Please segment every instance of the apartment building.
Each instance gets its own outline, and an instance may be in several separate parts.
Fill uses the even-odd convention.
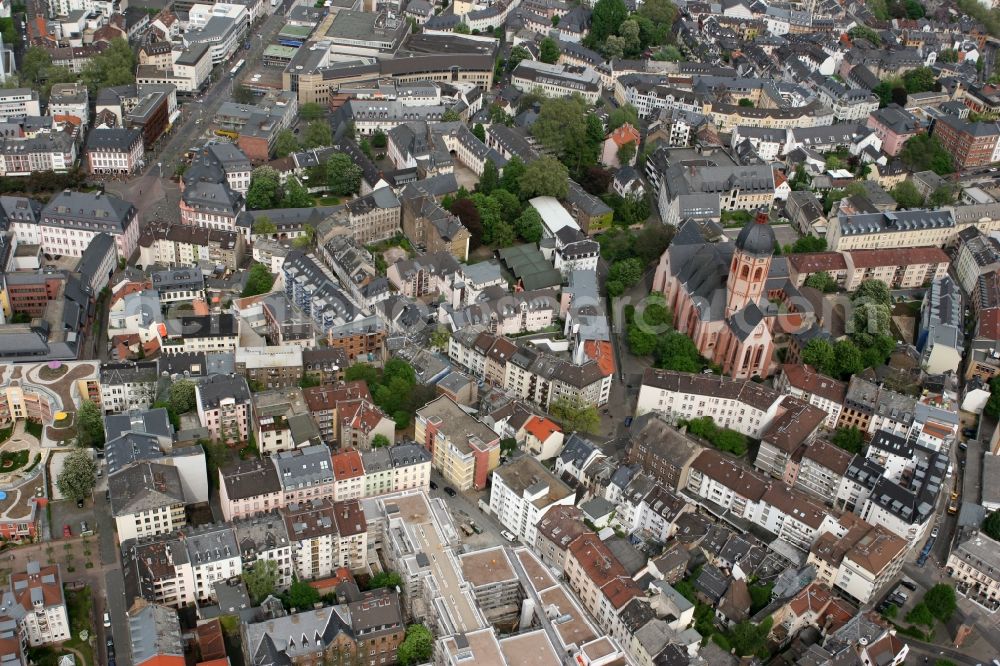
[[[775,197],[775,187],[774,174],[769,165],[701,167],[697,169],[687,169],[678,164],[669,166],[661,179],[657,203],[662,218],[668,225],[677,226],[695,211],[701,211],[700,216],[717,217],[723,212],[735,210],[754,211],[771,208]]]
[[[334,482],[334,489],[333,496],[337,501],[356,500],[364,497],[366,485],[365,472],[361,455],[358,451],[349,449],[334,453],[332,459]]]
[[[243,375],[248,382],[263,389],[288,389],[297,388],[303,376],[302,358],[303,350],[301,345],[290,344],[259,347],[240,346],[235,351],[235,368],[237,373]]]
[[[335,498],[334,481],[330,449],[322,445],[314,445],[291,451],[282,451],[272,456],[271,460],[277,471],[282,490],[281,507],[286,506],[292,503],[307,503],[315,499],[331,499]]]
[[[519,578],[504,547],[495,547],[462,554],[459,558],[463,577],[470,585],[477,604],[490,623],[500,624],[510,621],[516,621],[521,603],[524,598]]]
[[[224,266],[227,270],[235,270],[241,266],[247,243],[243,234],[233,231],[227,231],[153,221],[146,225],[138,240],[139,252],[138,265],[149,266],[156,264],[168,266],[192,266],[203,265],[203,262]]]
[[[629,575],[613,552],[593,533],[587,533],[578,537],[572,542],[566,555],[564,575],[584,606],[596,620],[599,627],[621,643],[629,637],[619,612],[628,602],[642,594],[641,588]]]
[[[898,575],[909,549],[906,541],[883,527],[871,525],[846,513],[835,530],[825,533],[818,538],[809,553],[808,562],[816,568],[816,581],[837,590],[856,603],[866,605],[878,598]]]
[[[537,536],[536,527],[540,519],[551,507],[559,505],[572,506],[576,499],[575,493],[532,456],[524,455],[497,468],[493,472],[489,505],[491,514],[525,544],[534,544]]]
[[[338,568],[345,567],[355,571],[367,565],[367,525],[364,514],[358,501],[334,502],[328,499],[315,499],[304,503],[293,502],[279,511],[285,523],[298,578],[308,580],[332,576]]]
[[[255,439],[261,453],[270,455],[282,451],[286,451],[311,446],[321,443],[320,432],[310,415],[301,389],[297,387],[291,388],[271,389],[253,394],[253,424]]]
[[[235,530],[229,525],[208,525],[188,529],[181,532],[194,583],[193,596],[197,603],[205,603],[216,599],[215,583],[227,581],[242,573],[242,552],[236,540]]]
[[[179,267],[169,270],[149,271],[150,281],[157,292],[161,303],[185,302],[197,299],[205,300],[205,282],[204,275],[200,269],[196,268]]]
[[[288,537],[286,524],[279,513],[272,509],[260,514],[231,522],[235,533],[235,538],[241,549],[242,564],[244,571],[253,567],[260,561],[274,561],[277,565],[277,578],[275,586],[277,590],[286,590],[293,581],[294,566],[292,555],[292,544]]]
[[[988,608],[994,608],[1000,599],[1000,543],[980,532],[974,530],[969,533],[961,535],[959,542],[949,555],[947,563],[947,571],[957,583],[957,591],[964,596]]]
[[[1000,239],[986,234],[976,226],[972,225],[958,233],[958,244],[954,263],[955,273],[959,283],[966,294],[972,294],[980,278],[1000,270]]]
[[[155,399],[159,376],[157,362],[149,362],[119,363],[103,364],[101,368],[100,386],[101,394],[101,407],[105,413],[120,413],[135,410],[144,410],[149,408]]]
[[[800,364],[784,364],[775,382],[775,390],[806,401],[810,404],[823,410],[827,415],[823,426],[831,431],[835,428],[846,397],[847,384],[821,374],[809,366]]]
[[[834,504],[839,490],[844,483],[854,456],[833,444],[824,440],[820,439],[813,442],[802,451],[797,470],[791,465],[794,477],[791,482],[795,487],[807,492],[829,504]],[[786,483],[792,474],[786,474]]]
[[[111,510],[121,542],[148,536],[171,533],[186,524],[185,499],[178,470],[172,466],[149,462],[141,462],[125,468],[109,476],[108,487],[111,499]]]
[[[933,135],[951,156],[956,169],[962,170],[989,165],[997,160],[998,142],[1000,138],[1000,125],[995,121],[971,121],[944,113],[934,124]]]
[[[894,248],[912,248],[945,245],[958,231],[952,211],[947,209],[935,210],[908,210],[891,212],[863,213],[833,217],[829,220],[826,237],[828,249],[832,251],[869,250],[882,250]]]
[[[932,281],[945,276],[950,265],[950,258],[940,247],[903,247],[882,249],[862,249],[844,252],[846,267],[843,287],[848,291],[855,291],[865,280],[876,279],[882,281],[891,289],[918,289]]]
[[[564,568],[566,557],[570,544],[579,536],[589,531],[584,522],[583,512],[575,506],[557,504],[550,507],[542,514],[536,526],[536,539],[532,546],[538,554],[545,565],[552,567],[561,572]]]
[[[10,117],[41,116],[41,111],[38,92],[27,88],[13,88],[0,91],[0,117]]]
[[[1,615],[13,622],[22,641],[33,647],[66,641],[71,638],[70,621],[63,591],[60,567],[56,564],[41,566],[38,561],[28,560],[25,571],[12,573],[9,578],[10,588],[3,591]]]
[[[787,484],[796,465],[798,451],[811,443],[827,416],[823,410],[793,396],[787,396],[782,400],[777,414],[763,434],[754,465],[758,469],[776,478],[784,479]]]
[[[253,516],[275,510],[284,504],[284,495],[278,472],[278,467],[269,460],[250,459],[243,461],[238,461],[219,469],[219,487],[220,503],[224,519],[228,522]]]
[[[340,424],[341,420],[340,415],[341,405],[347,407],[352,403],[361,401],[370,402],[371,398],[367,385],[363,380],[348,382],[340,382],[307,388],[303,392],[309,411],[318,427],[324,442],[331,445],[338,441]]]
[[[456,490],[481,489],[485,488],[488,476],[498,465],[500,455],[499,436],[483,423],[467,413],[456,403],[446,396],[441,396],[416,411],[414,438],[431,452],[433,465]]]
[[[436,252],[419,256],[412,259],[404,259],[395,263],[387,269],[386,274],[389,281],[402,295],[412,298],[436,294],[445,293],[449,285],[461,271],[461,266],[450,252]]]
[[[157,326],[157,332],[160,340],[161,352],[166,355],[205,352],[234,352],[238,342],[240,320],[232,314],[224,313],[220,314],[174,317],[166,319],[164,323]]]
[[[86,143],[86,171],[92,175],[129,176],[143,167],[144,149],[141,132],[135,129],[117,128],[102,128],[90,130]]]
[[[402,208],[399,200],[391,188],[380,188],[364,196],[359,197],[346,204],[335,212],[332,217],[333,223],[346,226],[354,240],[362,244],[370,244],[391,238],[400,231]]]
[[[577,94],[583,97],[588,103],[593,104],[600,95],[602,87],[600,75],[594,70],[586,66],[566,64],[550,64],[528,59],[521,61],[511,74],[511,83],[520,90],[527,92],[536,92],[549,97],[560,97]]]
[[[0,176],[16,177],[27,176],[36,171],[52,171],[58,173],[66,173],[75,166],[77,155],[77,144],[69,133],[62,131],[43,132],[28,136],[14,136],[0,138]]]
[[[207,428],[213,439],[231,443],[248,441],[251,430],[252,412],[252,403],[249,387],[245,379],[238,375],[213,375],[198,384],[196,388],[197,412],[201,426]]]
[[[641,470],[663,487],[673,490],[683,487],[683,480],[687,468],[702,448],[699,444],[670,425],[660,413],[650,412],[635,418],[630,430],[630,441],[626,452],[625,463],[631,465],[638,465]]]
[[[79,257],[99,233],[107,233],[114,237],[119,257],[131,257],[136,248],[139,232],[139,222],[136,208],[130,203],[115,196],[100,192],[86,193],[66,190],[55,194],[43,208],[38,225],[39,242],[43,252],[68,256]]]

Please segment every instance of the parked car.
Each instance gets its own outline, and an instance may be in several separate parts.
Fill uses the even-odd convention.
[[[108,629],[111,625],[111,621],[109,612],[105,612],[103,616],[103,626]]]
[[[506,530],[502,530],[501,535],[506,539],[511,542],[515,542],[518,538],[513,534]]]
[[[445,486],[444,491],[445,493],[452,497],[456,497],[457,493],[454,489],[449,486]]]
[[[77,507],[79,508],[83,508],[84,506],[84,500],[82,499],[78,499],[76,503]]]
[[[430,481],[429,485],[430,489],[435,490],[439,487],[438,486],[435,481]]]
[[[73,536],[72,533],[71,528],[68,524],[63,526],[63,537],[66,538],[70,538]]]
[[[932,529],[931,534],[931,538],[935,538],[939,535],[939,530],[937,526],[936,526]]]

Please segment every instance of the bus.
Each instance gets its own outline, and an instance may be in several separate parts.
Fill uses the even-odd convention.
[[[235,140],[239,138],[239,134],[237,132],[228,130],[219,129],[214,132],[217,136],[228,138],[232,140]]]
[[[245,63],[245,59],[240,59],[234,66],[231,70],[230,74],[233,78],[239,72]]]
[[[298,48],[303,45],[303,41],[294,39],[286,39],[282,38],[284,39],[279,39],[279,44],[283,46],[290,47]]]

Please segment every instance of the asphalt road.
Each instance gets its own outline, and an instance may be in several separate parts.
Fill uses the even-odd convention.
[[[100,555],[105,575],[106,598],[96,600],[100,612],[97,616],[98,652],[105,660],[99,663],[109,664],[105,650],[108,629],[103,627],[103,614],[105,610],[111,614],[111,634],[114,639],[116,658],[116,666],[132,666],[127,618],[125,614],[127,609],[123,577],[119,562],[115,528],[109,505],[103,492],[94,492],[94,512],[98,530]]]

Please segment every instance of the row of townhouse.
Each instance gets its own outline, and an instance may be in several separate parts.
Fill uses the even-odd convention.
[[[900,248],[866,249],[799,254],[788,256],[789,277],[796,286],[802,287],[809,276],[824,271],[845,291],[853,292],[865,281],[872,279],[882,281],[891,289],[916,289],[946,275],[951,262],[950,257],[939,247],[898,247]]]
[[[268,560],[276,562],[278,574],[277,588],[286,589],[295,578],[312,579],[331,576],[342,566],[356,571],[367,566],[368,530],[364,514],[358,501],[333,502],[327,498],[291,504],[278,510],[225,524],[183,528],[175,532],[136,540],[127,540],[122,545],[122,566],[127,592],[132,596],[176,608],[217,599],[215,586],[241,574],[259,561]]]
[[[328,447],[319,445],[278,453],[269,459],[241,461],[219,470],[220,502],[225,520],[241,519],[291,505],[319,500],[345,501],[412,489],[428,489],[430,481],[431,453],[413,441],[363,453],[347,450],[332,454]]]
[[[613,373],[613,362],[605,352],[604,343],[597,341],[588,341],[582,345],[582,363],[578,364],[517,344],[510,339],[484,331],[482,327],[470,326],[454,333],[449,343],[449,356],[451,360],[467,370],[476,377],[547,409],[554,402],[563,397],[595,406],[605,405],[608,400]]]

